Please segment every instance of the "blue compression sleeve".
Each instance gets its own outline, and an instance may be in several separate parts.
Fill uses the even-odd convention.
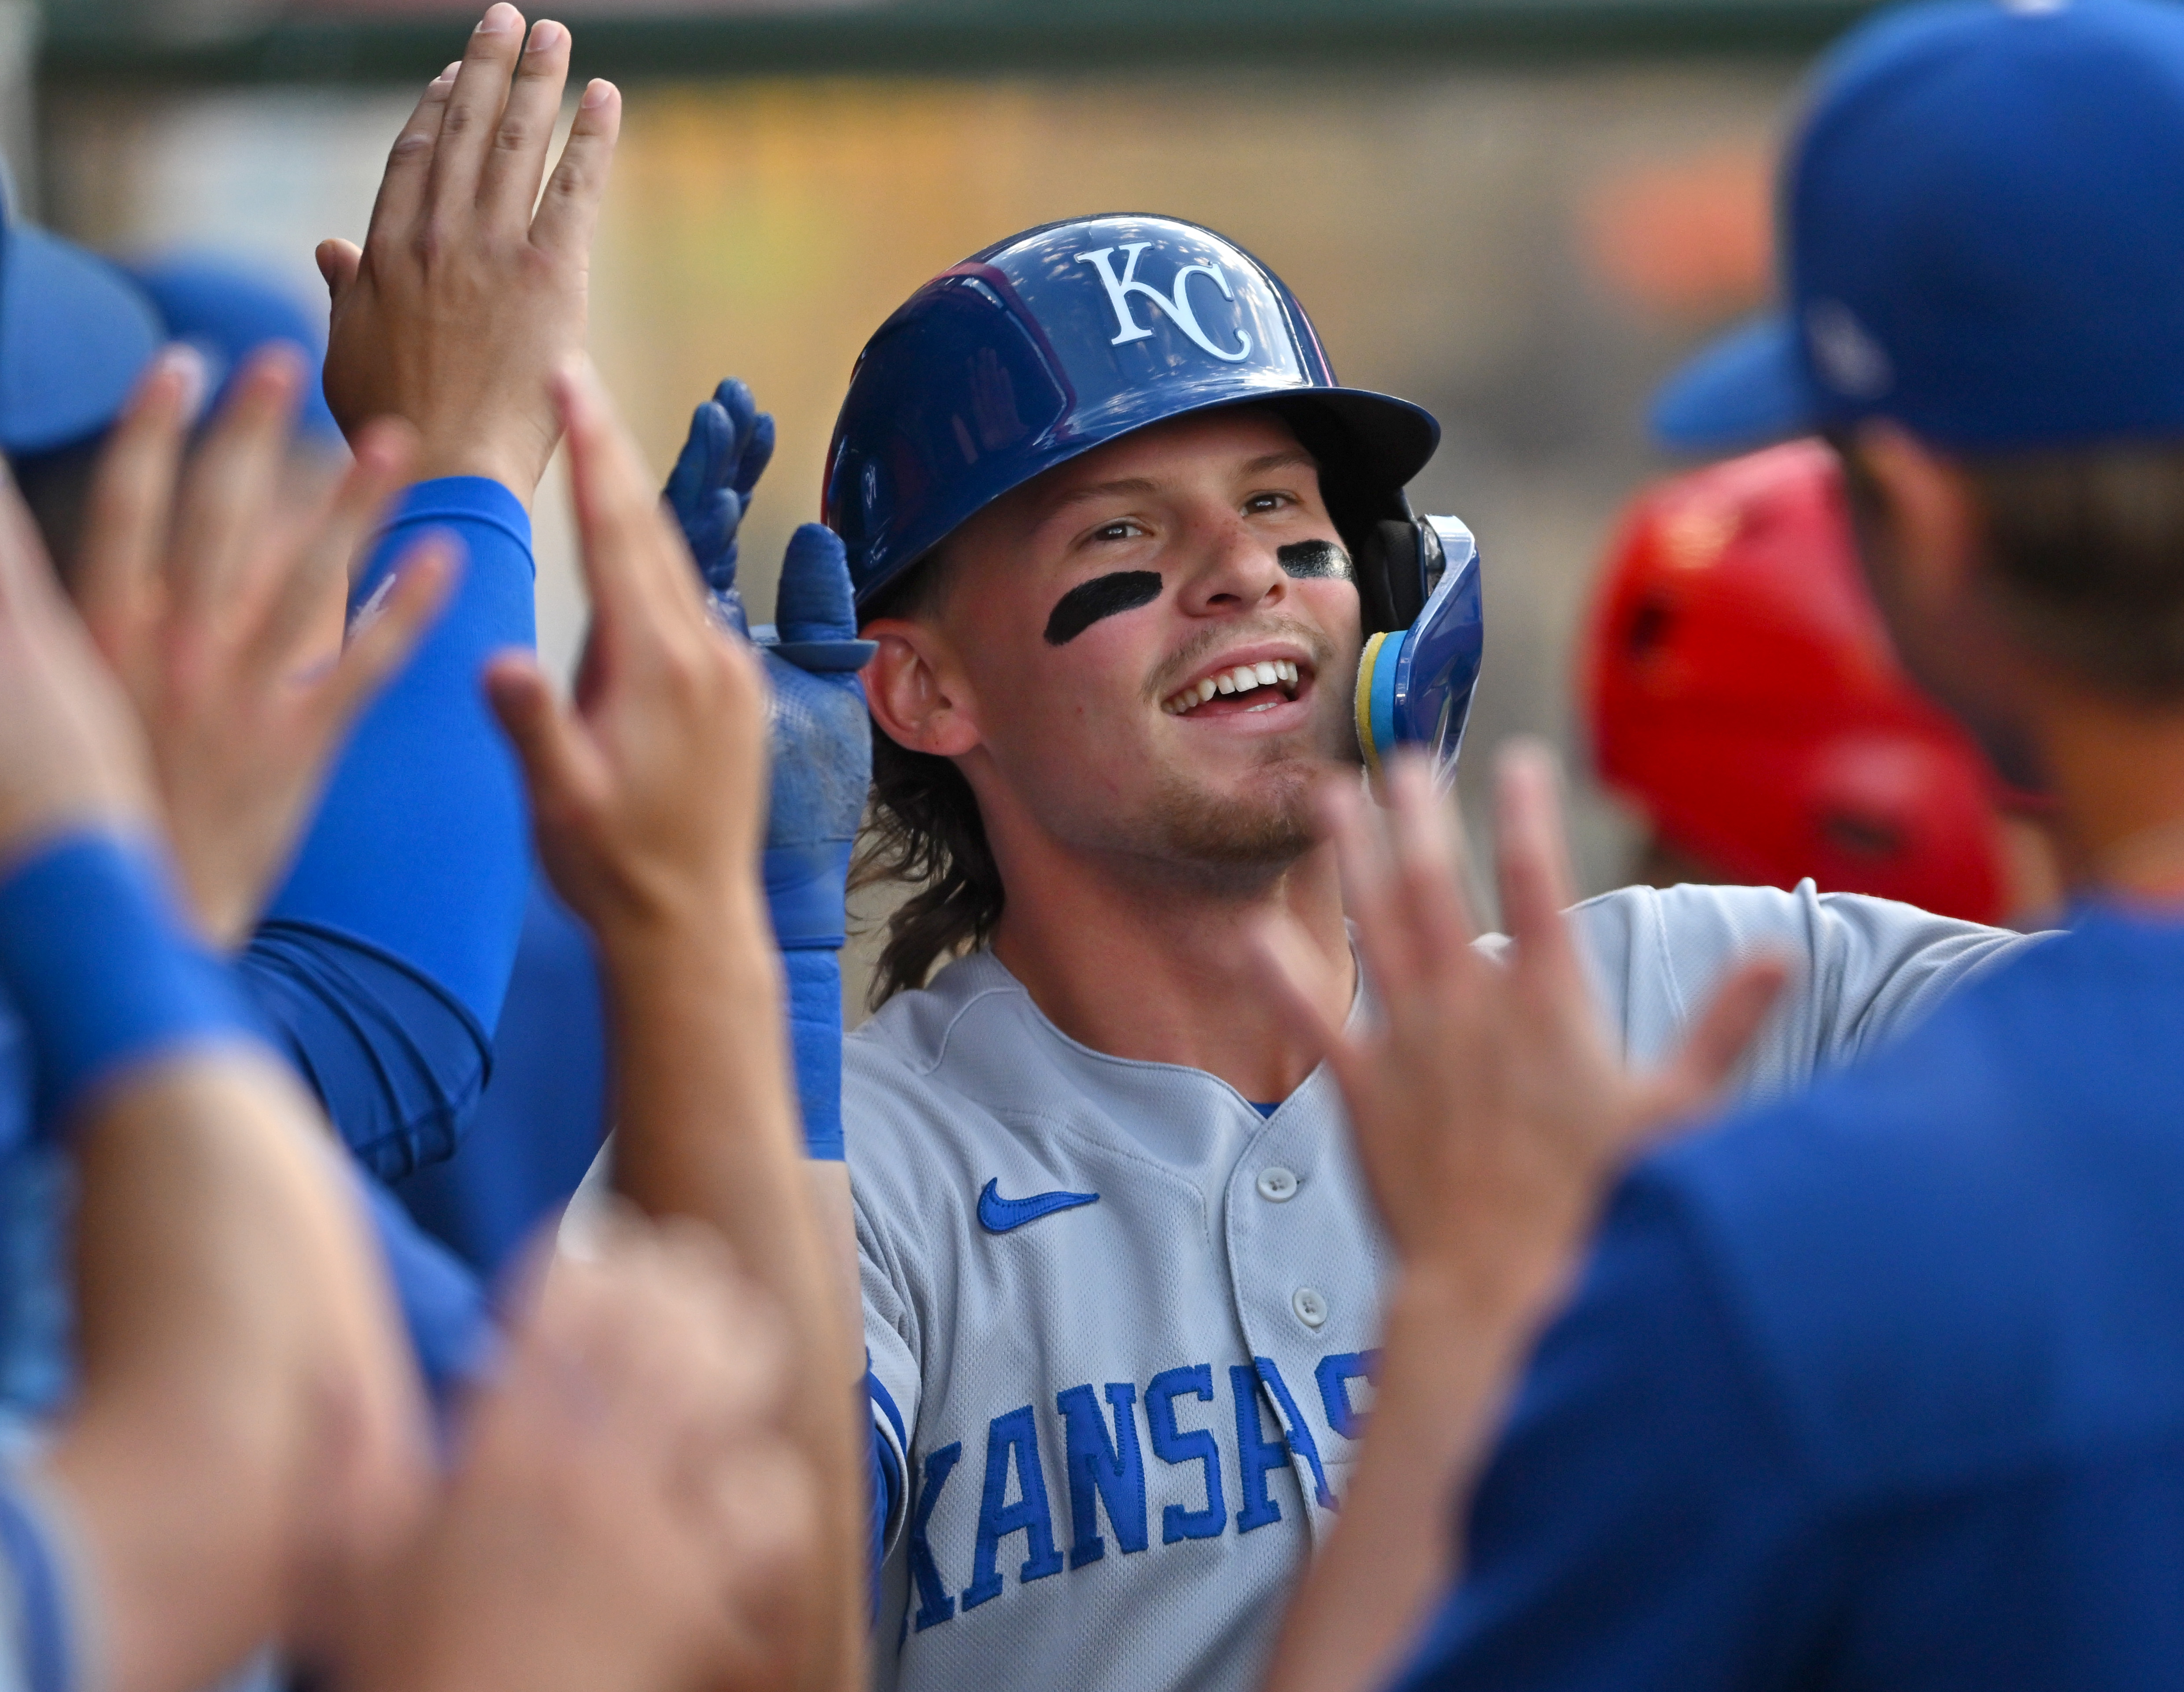
[[[397,1194],[420,1224],[491,1282],[549,1217],[566,1205],[594,1160],[609,1127],[608,1069],[599,973],[591,935],[541,878],[537,878],[494,1043],[493,1076],[452,1159],[425,1165],[398,1182]]]
[[[393,1181],[453,1154],[465,1119],[478,1102],[487,1069],[488,1042],[460,1002],[400,959],[327,933],[276,923],[261,927],[237,964],[248,991],[362,1168],[377,1178]]]
[[[0,980],[27,1029],[34,1083],[34,1116],[39,1132],[54,1134],[87,1092],[131,1064],[186,1047],[262,1041],[262,1035],[228,972],[182,927],[162,863],[147,845],[88,831],[49,843],[0,881]]]
[[[468,551],[455,599],[404,672],[365,716],[331,784],[316,824],[269,917],[293,928],[328,930],[397,957],[454,995],[482,1031],[497,1024],[521,927],[528,885],[527,817],[517,767],[483,701],[478,677],[487,657],[503,649],[536,645],[529,517],[508,489],[486,478],[451,477],[420,484],[406,495],[358,585],[353,604],[367,606],[401,556],[430,533],[453,533]]]
[[[463,1116],[475,1103],[491,1064],[491,1041],[515,952],[528,880],[527,821],[515,767],[482,701],[478,673],[491,653],[535,640],[528,518],[513,495],[495,482],[465,477],[422,483],[407,494],[358,584],[354,603],[367,606],[402,554],[429,531],[452,533],[467,550],[461,584],[451,604],[407,668],[360,721],[291,876],[241,963],[253,992],[366,1170],[390,1179],[453,1152]]]

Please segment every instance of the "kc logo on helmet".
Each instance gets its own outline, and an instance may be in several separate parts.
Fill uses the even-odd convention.
[[[1123,245],[1125,263],[1118,280],[1112,262],[1115,248],[1112,247],[1075,254],[1076,261],[1095,266],[1118,321],[1118,331],[1110,344],[1120,344],[1151,337],[1153,330],[1140,324],[1134,315],[1130,296],[1140,293],[1153,303],[1201,349],[1223,361],[1240,362],[1251,353],[1253,343],[1249,332],[1239,325],[1240,345],[1228,351],[1212,343],[1197,320],[1187,292],[1191,277],[1202,275],[1212,279],[1225,301],[1235,298],[1226,276],[1217,265],[1201,263],[1183,265],[1173,274],[1172,296],[1135,277],[1139,256],[1152,243],[1142,242]]]

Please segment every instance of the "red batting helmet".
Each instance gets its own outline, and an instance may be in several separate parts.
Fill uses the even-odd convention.
[[[1585,666],[1592,740],[1602,779],[1643,808],[1664,840],[1741,881],[1788,886],[1809,875],[1823,891],[1876,894],[1980,922],[1998,921],[2004,900],[1993,777],[1964,731],[1916,690],[1900,667],[1859,576],[1836,459],[1822,444],[1805,440],[1669,479],[1639,494],[1625,515],[1595,604]]]

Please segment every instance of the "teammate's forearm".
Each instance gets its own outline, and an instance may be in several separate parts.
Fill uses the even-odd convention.
[[[270,1054],[184,1054],[128,1077],[78,1131],[82,1192],[75,1226],[81,1390],[49,1462],[75,1506],[92,1560],[111,1685],[119,1692],[182,1692],[215,1679],[259,1641],[294,1619],[286,1607],[323,1550],[299,1530],[306,1513],[326,1522],[348,1510],[379,1511],[398,1522],[422,1452],[399,1377],[372,1382],[332,1356],[324,1333],[341,1315],[318,1307],[319,1282],[294,1270],[348,1221],[328,1212],[339,1199],[309,1103]]]
[[[695,1216],[721,1230],[744,1270],[778,1298],[789,1321],[794,1400],[810,1410],[795,1421],[796,1436],[826,1493],[825,1648],[813,1652],[805,1684],[847,1689],[861,1684],[866,1629],[861,1354],[854,1332],[844,1334],[844,1304],[799,1127],[788,1077],[779,969],[755,884],[707,923],[679,922],[649,934],[600,934],[616,1069],[616,1187],[650,1215]]]
[[[1329,1540],[1289,1608],[1263,1692],[1370,1692],[1385,1684],[1420,1624],[1459,1568],[1462,1503],[1485,1449],[1532,1324],[1515,1312],[1485,1314],[1440,1277],[1414,1272],[1400,1282],[1389,1309],[1373,1406],[1361,1456]]]

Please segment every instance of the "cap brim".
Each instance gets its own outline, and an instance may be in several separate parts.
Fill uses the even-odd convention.
[[[8,231],[5,255],[4,313],[0,313],[0,446],[17,455],[37,454],[82,439],[110,426],[164,337],[150,301],[116,266],[43,229],[18,224]]]
[[[1795,329],[1787,317],[1771,315],[1747,323],[1713,343],[1685,365],[1657,391],[1649,417],[1654,436],[1664,445],[1684,451],[1724,452],[1755,447],[1811,432],[1819,421],[1817,398],[1802,366]]]

